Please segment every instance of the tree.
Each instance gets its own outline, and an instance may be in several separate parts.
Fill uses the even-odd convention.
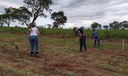
[[[5,9],[6,15],[10,15],[9,16],[8,18],[13,20],[14,21],[18,21],[22,24],[26,24],[28,28],[29,26],[30,28],[29,24],[31,23],[35,23],[35,22],[38,17],[43,17],[41,16],[46,17],[45,12],[46,14],[46,10],[47,11],[51,12],[51,9],[48,7],[52,4],[52,0],[25,0],[23,1],[25,5],[26,6],[18,8],[14,8],[10,7]],[[32,20],[33,21],[30,21],[30,17]],[[7,17],[6,20],[7,22]]]
[[[53,26],[51,24],[47,24],[47,28],[51,28]]]
[[[121,25],[123,29],[128,29],[128,21],[124,21],[119,24]]]
[[[17,21],[21,22],[19,23],[26,24],[28,26],[29,26],[28,23],[30,20],[31,15],[32,16],[31,12],[25,7],[16,8],[8,7],[10,8],[5,8],[6,15],[10,15],[9,16],[10,21],[15,21],[13,22]],[[7,20],[6,19],[6,21],[7,21]]]
[[[98,28],[101,29],[101,24],[97,23],[98,22],[94,22],[91,24],[91,28],[94,29]]]
[[[2,27],[4,23],[2,17],[2,15],[0,15],[0,26]]]
[[[7,24],[8,28],[11,22],[11,19],[9,14],[2,14],[0,15],[1,25],[6,24]]]
[[[120,29],[121,27],[120,23],[116,21],[113,22],[109,24],[109,25],[111,29]]]
[[[14,15],[15,13],[14,18],[18,21],[23,25],[26,24],[29,28],[29,24],[28,24],[30,21],[31,16],[32,18],[32,13],[25,7],[21,7],[17,9],[14,13]]]
[[[26,8],[27,8],[31,11],[32,15],[32,22],[30,23],[34,23],[35,22],[37,18],[41,16],[46,17],[45,12],[50,10],[49,6],[52,4],[52,0],[24,0],[24,2],[26,6]]]
[[[64,15],[63,11],[58,11],[60,12],[53,12],[51,15],[51,19],[55,20],[54,21],[53,24],[53,28],[57,28],[61,26],[59,25],[64,25],[66,23],[67,19],[68,18]]]
[[[8,26],[9,28],[9,26],[12,20],[13,22],[14,20],[13,15],[15,14],[13,13],[15,9],[16,8],[8,7],[10,8],[5,8],[5,14],[2,14],[6,17],[3,17],[4,21],[4,24],[5,22]]]
[[[101,24],[98,24],[98,28],[101,29]]]
[[[108,29],[108,25],[104,25],[103,27],[104,29]]]

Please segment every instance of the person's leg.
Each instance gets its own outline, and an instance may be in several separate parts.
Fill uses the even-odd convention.
[[[39,54],[38,43],[38,37],[36,35],[35,40],[35,50],[36,54]]]
[[[32,36],[30,36],[30,43],[31,51],[31,55],[34,54],[34,40]]]
[[[80,52],[82,52],[82,43],[83,43],[82,39],[80,39]]]
[[[83,37],[83,43],[85,51],[87,50],[86,43],[86,37]]]
[[[100,45],[100,38],[98,38],[98,45]]]
[[[100,48],[100,38],[98,38],[98,45]]]
[[[98,37],[94,38],[96,39],[95,46],[99,45],[98,44]]]
[[[94,47],[96,47],[97,38],[95,36],[94,41]]]

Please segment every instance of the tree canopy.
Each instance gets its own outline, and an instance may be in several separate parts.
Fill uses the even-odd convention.
[[[46,17],[46,14],[44,14],[48,11],[51,11],[50,6],[52,4],[52,0],[25,0],[23,1],[25,5],[25,6],[17,8],[9,7],[10,8],[5,8],[5,14],[1,14],[0,16],[0,20],[2,20],[0,23],[1,24],[3,24],[3,22],[8,24],[9,26],[9,22],[13,21],[17,21],[21,23],[22,24],[26,24],[28,28],[29,26],[30,28],[29,24],[31,23],[35,23],[35,21],[36,21],[38,17]]]
[[[115,29],[120,29],[121,27],[120,23],[116,21],[113,22],[109,24],[110,28]]]
[[[98,28],[101,29],[101,24],[97,23],[98,22],[94,22],[91,24],[91,28],[94,29]]]
[[[37,18],[41,16],[46,17],[45,12],[50,10],[50,8],[49,8],[52,3],[53,3],[52,0],[24,0],[23,2],[25,3],[26,7],[27,8],[31,11],[32,15],[32,22],[30,23],[34,23],[35,22]]]
[[[53,28],[57,28],[61,26],[59,25],[64,25],[66,23],[67,19],[67,17],[65,16],[63,11],[58,11],[60,12],[53,12],[51,15],[51,19],[55,20],[54,21],[53,26]]]
[[[31,12],[25,7],[14,8],[10,7],[9,8],[5,8],[6,15],[9,15],[9,19],[13,21],[18,21],[23,24],[26,24],[28,27],[28,23],[30,20],[31,15],[32,16]]]
[[[120,24],[123,30],[124,29],[128,29],[128,21],[124,21],[120,23]]]

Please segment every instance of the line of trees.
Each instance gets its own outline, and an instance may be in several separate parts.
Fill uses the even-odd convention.
[[[46,13],[49,12],[49,15],[50,13],[52,17],[50,18],[54,20],[53,27],[54,27],[58,28],[61,24],[65,24],[67,20],[67,17],[65,16],[63,11],[55,12],[51,13],[52,11],[52,9],[50,9],[50,5],[53,4],[52,0],[25,0],[23,1],[24,5],[24,6],[18,8],[8,7],[10,8],[5,8],[5,12],[4,14],[0,14],[0,26],[4,26],[2,25],[7,24],[9,28],[10,23],[13,22],[18,22],[22,24],[22,25],[26,25],[29,29],[31,23],[33,24],[38,19],[36,18],[42,17],[46,18],[47,17]]]
[[[106,29],[124,29],[128,30],[128,21],[118,22],[119,21],[114,21],[108,25],[104,25],[103,28]],[[101,24],[97,23],[99,22],[94,22],[91,24],[91,28],[94,29],[101,29]]]

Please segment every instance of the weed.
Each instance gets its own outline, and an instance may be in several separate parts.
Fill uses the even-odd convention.
[[[28,60],[27,60],[23,60],[23,63],[26,65],[28,65],[32,62]]]
[[[112,70],[111,71],[113,70],[113,66],[110,64],[103,63],[97,62],[96,65],[100,68],[108,70]]]
[[[67,76],[75,76],[77,75],[73,72],[69,72],[68,71]]]
[[[78,50],[74,48],[73,47],[72,52],[75,54],[79,53],[78,52]]]
[[[32,75],[32,72],[31,71],[27,71],[17,70],[17,69],[10,66],[9,65],[8,71],[16,73],[18,76],[28,76]]]
[[[35,74],[34,75],[31,71],[19,70],[10,66],[7,68],[8,71],[13,72],[17,74],[17,76],[42,76],[44,75]]]
[[[128,72],[128,64],[126,64],[126,70],[125,70],[127,74]]]
[[[115,62],[120,62],[125,59],[121,56],[116,56],[114,59]]]

